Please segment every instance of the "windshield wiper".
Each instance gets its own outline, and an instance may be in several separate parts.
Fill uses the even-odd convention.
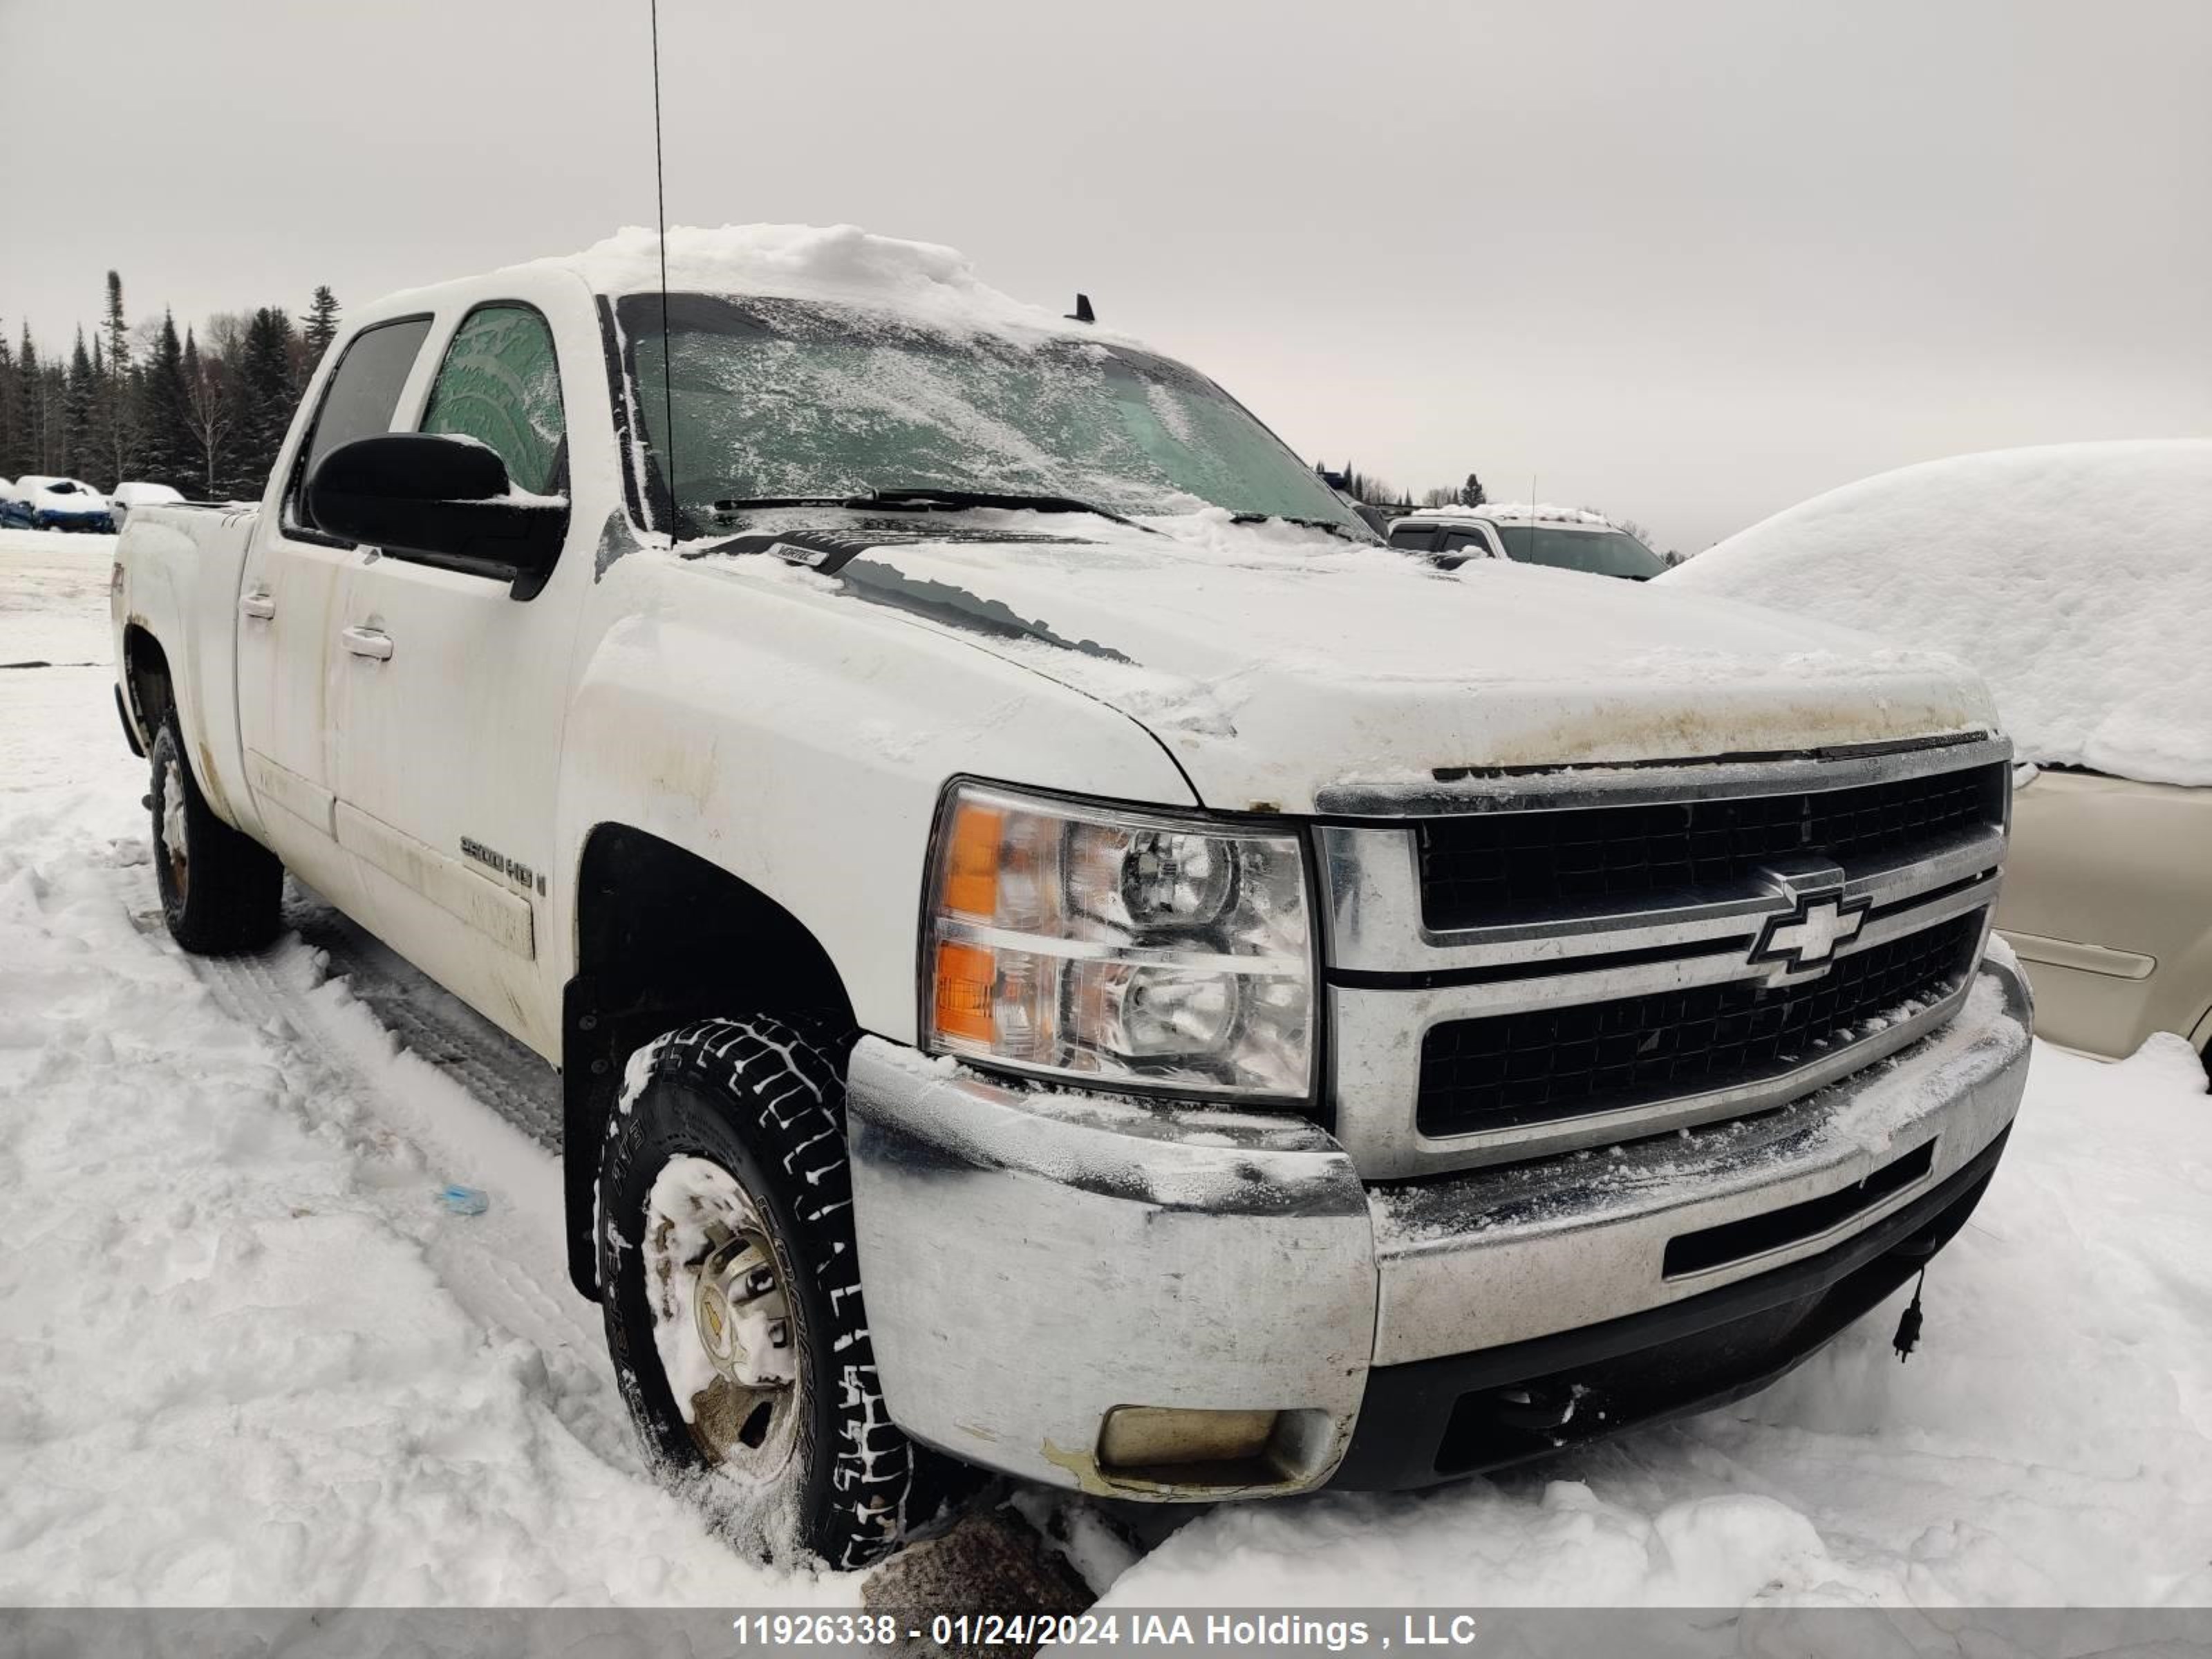
[[[1362,544],[1368,544],[1340,523],[1321,519],[1292,515],[1253,512],[1239,512],[1232,514],[1231,521],[1239,525],[1275,521],[1322,531],[1340,538]]]
[[[1152,534],[1154,531],[1106,507],[1079,499],[1047,494],[994,493],[930,485],[874,489],[865,493],[842,495],[732,498],[717,500],[712,506],[717,515],[755,509],[805,507],[840,507],[848,509],[933,510],[998,509],[1086,514]]]
[[[829,507],[842,507],[849,504],[850,498],[842,495],[818,495],[815,496],[757,497],[718,499],[711,504],[713,511],[720,514],[761,508]]]
[[[975,508],[1086,514],[1150,532],[1147,527],[1106,507],[1076,498],[1046,494],[996,493],[926,485],[878,489],[865,495],[853,498],[845,504],[855,507],[910,507],[923,510],[939,507],[954,511]]]

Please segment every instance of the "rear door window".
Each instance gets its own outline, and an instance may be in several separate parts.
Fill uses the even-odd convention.
[[[482,306],[465,319],[447,350],[421,424],[423,433],[471,437],[495,451],[505,463],[513,489],[538,495],[561,493],[565,469],[565,426],[556,350],[549,326],[537,310],[514,303]]]
[[[400,396],[430,327],[430,318],[421,316],[366,328],[353,339],[325,389],[313,426],[289,482],[283,517],[287,531],[328,541],[307,526],[297,504],[307,477],[327,453],[347,442],[390,431]]]

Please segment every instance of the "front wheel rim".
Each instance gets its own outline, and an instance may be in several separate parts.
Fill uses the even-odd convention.
[[[787,1274],[765,1221],[763,1206],[727,1169],[704,1158],[671,1158],[647,1198],[644,1251],[655,1340],[672,1397],[696,1447],[707,1463],[749,1485],[767,1483],[785,1471],[797,1449],[803,1390],[799,1324]]]

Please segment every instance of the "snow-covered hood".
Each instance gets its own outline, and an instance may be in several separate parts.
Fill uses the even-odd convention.
[[[742,533],[694,556],[775,558],[849,599],[896,608],[1109,703],[1146,726],[1173,753],[1208,806],[1312,811],[1332,787],[1425,783],[1469,769],[1547,767],[1792,751],[1994,728],[1991,708],[1977,677],[1946,656],[1887,648],[1856,632],[1741,605],[1568,572],[1482,561],[1446,573],[1419,559],[1284,525],[1239,526],[1216,510],[1143,530],[1085,515],[1006,513],[861,514],[793,508],[753,520]]]

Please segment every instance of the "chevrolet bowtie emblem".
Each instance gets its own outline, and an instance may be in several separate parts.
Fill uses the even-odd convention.
[[[1750,958],[1753,963],[1783,962],[1792,970],[1830,961],[1837,947],[1858,937],[1872,901],[1864,898],[1848,903],[1832,895],[1814,899],[1801,899],[1795,911],[1770,918]]]

